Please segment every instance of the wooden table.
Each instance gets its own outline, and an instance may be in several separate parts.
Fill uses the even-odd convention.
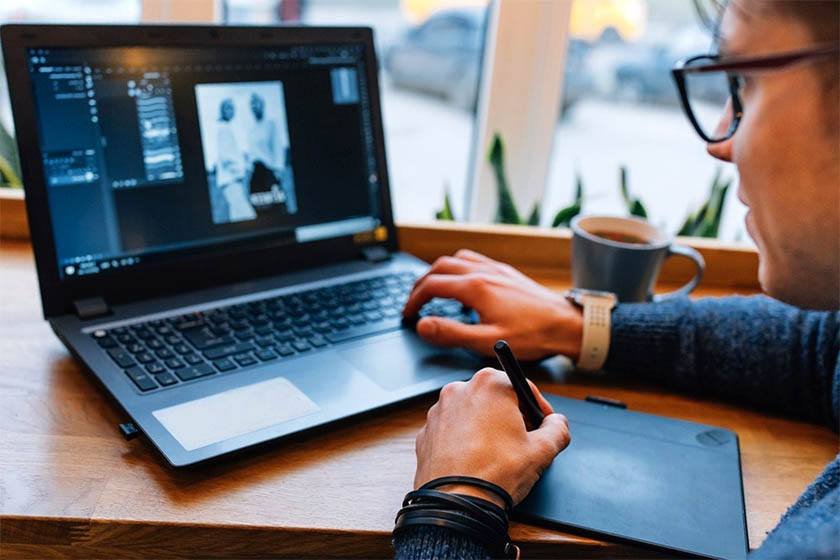
[[[401,498],[411,485],[414,469],[414,438],[434,397],[430,397],[346,423],[316,437],[297,438],[261,452],[190,471],[172,471],[144,440],[123,441],[116,424],[127,419],[88,373],[82,371],[42,320],[32,255],[27,243],[4,242],[0,250],[0,399],[2,520],[0,524],[0,557],[96,557],[334,557],[338,556],[387,557],[391,554],[389,533]],[[751,547],[758,546],[786,508],[837,452],[837,437],[827,429],[715,402],[668,393],[647,385],[561,374],[536,379],[543,390],[580,399],[591,393],[622,399],[632,409],[725,426],[740,434]],[[511,536],[522,544],[525,556],[612,557],[652,556],[651,552],[514,523]],[[563,275],[545,280],[558,289],[568,284]],[[711,288],[704,293],[719,294],[733,290]]]

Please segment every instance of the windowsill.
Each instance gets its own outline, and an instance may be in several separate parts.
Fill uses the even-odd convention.
[[[29,233],[24,198],[24,192],[22,189],[0,188],[0,239],[29,239]]]
[[[442,255],[450,255],[462,248],[469,248],[541,276],[568,275],[571,255],[571,231],[564,228],[560,229],[490,224],[469,224],[444,221],[398,223],[398,232],[401,249],[430,262]],[[677,238],[676,242],[694,247],[703,255],[707,265],[703,285],[725,288],[760,289],[757,280],[758,256],[754,248],[746,245],[706,238]],[[23,191],[19,189],[0,188],[0,239],[29,239]],[[677,283],[687,281],[693,274],[693,265],[684,259],[675,258],[667,261],[660,274],[660,281]]]

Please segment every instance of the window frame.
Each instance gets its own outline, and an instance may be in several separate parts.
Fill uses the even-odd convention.
[[[507,176],[511,194],[521,214],[527,217],[533,207],[544,200],[555,132],[561,106],[567,51],[569,43],[572,0],[491,0],[473,144],[473,154],[468,173],[466,215],[469,221],[493,222],[496,212],[497,190],[495,178],[486,156],[495,133],[500,133],[504,143]],[[519,83],[520,87],[510,87],[512,83]],[[522,60],[530,60],[530,64],[522,64]],[[545,77],[555,75],[554,81]]]

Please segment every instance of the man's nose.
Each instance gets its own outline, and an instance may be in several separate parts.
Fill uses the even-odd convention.
[[[710,143],[707,144],[707,152],[717,159],[727,162],[732,162],[732,138],[720,142]],[[714,133],[714,137],[719,137],[724,136],[729,129],[732,121],[732,108],[730,99],[727,104]]]

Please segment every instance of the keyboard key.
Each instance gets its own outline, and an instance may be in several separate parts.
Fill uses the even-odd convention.
[[[109,356],[122,368],[129,368],[135,365],[135,362],[132,356],[127,352],[121,349],[112,349],[108,351]]]
[[[129,334],[118,335],[117,340],[121,343],[126,345],[137,341],[137,340],[133,335]]]
[[[191,348],[187,345],[183,343],[179,343],[174,345],[174,350],[179,354],[187,354],[192,352],[192,348]]]
[[[237,366],[233,361],[228,358],[222,358],[222,359],[214,361],[213,364],[218,370],[222,372],[229,371],[236,368]]]
[[[165,371],[163,365],[158,362],[153,362],[146,365],[146,369],[149,373],[156,374],[161,373]]]
[[[241,343],[239,344],[231,344],[205,351],[204,355],[207,359],[214,360],[224,357],[236,354],[241,354],[249,352],[255,349],[254,345],[247,343]]]
[[[190,365],[195,365],[203,362],[202,358],[198,354],[191,353],[181,357]]]
[[[170,359],[175,357],[174,353],[169,349],[168,348],[164,348],[156,352],[157,356],[162,359]]]
[[[268,349],[264,349],[256,352],[256,356],[262,361],[268,361],[273,360],[279,358],[272,350]]]
[[[185,364],[180,360],[176,358],[171,358],[173,359],[169,359],[164,362],[167,367],[174,370],[174,369],[178,369],[186,366],[185,365]]]
[[[189,342],[199,350],[203,350],[214,347],[232,343],[234,341],[229,337],[219,337],[215,335],[208,329],[197,329],[199,330],[187,331],[185,335]]]
[[[316,335],[309,337],[308,341],[313,347],[319,348],[328,345],[328,341],[324,337],[320,335]]]
[[[164,339],[167,343],[171,345],[175,345],[180,343],[184,341],[181,338],[176,335],[169,335],[164,338]]]
[[[135,359],[142,364],[153,362],[155,358],[151,353],[147,352],[142,352],[135,355]]]
[[[176,329],[180,331],[184,331],[197,328],[204,326],[204,321],[201,319],[195,318],[185,320],[174,325]]]
[[[158,387],[157,383],[140,367],[132,367],[126,370],[126,374],[128,375],[141,391],[147,391],[152,390]]]
[[[293,342],[292,345],[295,350],[299,352],[303,352],[311,349],[310,344],[306,340],[298,339]]]
[[[249,366],[257,363],[257,360],[249,354],[242,354],[234,356],[236,363],[243,367]]]
[[[275,347],[275,351],[281,356],[285,357],[290,356],[296,353],[293,347],[289,343],[285,343]]]
[[[175,376],[168,372],[163,372],[155,377],[158,383],[163,386],[168,386],[177,383],[177,380]]]
[[[273,339],[269,338],[258,338],[254,340],[256,341],[255,342],[258,346],[262,348],[266,348],[272,346],[274,343]]]
[[[378,321],[382,319],[382,314],[377,311],[368,311],[364,313],[365,319],[369,322],[374,322]]]
[[[135,354],[141,353],[145,351],[146,349],[144,345],[137,343],[132,343],[128,345],[127,344],[126,348],[130,353]]]
[[[176,374],[182,381],[186,381],[213,374],[216,372],[213,367],[206,363],[203,363],[199,365],[186,367],[176,370]]]
[[[117,347],[117,342],[113,337],[109,336],[105,336],[105,337],[97,339],[99,346],[105,349],[108,349]]]
[[[154,334],[150,330],[146,328],[142,328],[135,331],[135,335],[141,339],[146,340],[154,337]]]
[[[391,319],[362,326],[346,329],[325,335],[326,339],[333,343],[337,343],[363,336],[368,336],[377,333],[391,331],[402,327],[402,321],[399,319]]]
[[[162,348],[163,348],[163,344],[160,339],[154,338],[156,339],[150,339],[146,341],[146,345],[151,349],[154,350],[158,350]]]
[[[314,334],[314,331],[311,325],[307,324],[305,326],[295,327],[294,331],[298,337],[302,337],[304,338]]]

